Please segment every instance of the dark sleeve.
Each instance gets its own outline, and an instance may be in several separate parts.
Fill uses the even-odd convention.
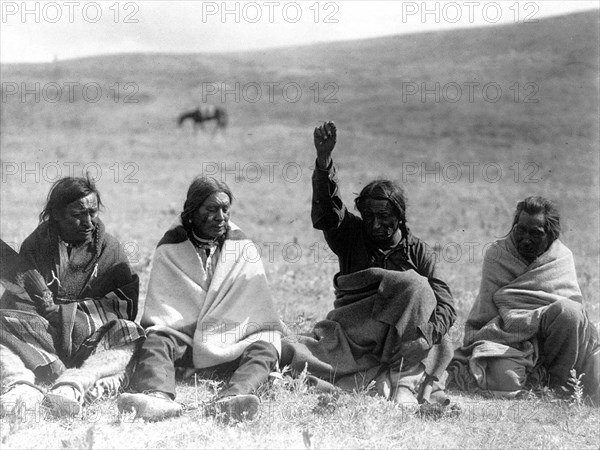
[[[1,305],[0,307],[6,309],[15,309],[34,313],[38,312],[38,305],[31,299],[29,295],[23,287],[23,283],[21,279],[15,286],[11,286],[12,289],[7,289],[4,295],[0,301]],[[39,272],[36,262],[33,257],[33,253],[35,248],[35,241],[34,232],[24,240],[20,248],[16,265],[13,270],[21,275],[28,270],[35,269]]]
[[[35,231],[25,239],[22,244],[19,252],[21,260],[21,270],[23,271],[31,269],[35,269],[39,271],[44,276],[44,271],[42,267],[40,267],[39,258],[38,259],[39,250],[36,237],[36,233]],[[51,255],[46,255],[49,257]]]
[[[427,278],[436,298],[437,304],[435,309],[426,326],[421,327],[420,330],[427,341],[431,345],[440,343],[443,337],[454,323],[456,319],[456,313],[453,298],[450,289],[446,283],[438,277],[438,273],[435,262],[435,254],[425,243],[421,242],[417,246],[415,255],[419,273]]]
[[[357,236],[361,229],[361,219],[348,211],[342,200],[337,183],[336,169],[333,163],[326,169],[319,168],[316,161],[312,179],[313,193],[311,216],[314,228],[323,231],[326,241],[333,252],[339,256],[354,244]]]
[[[21,256],[10,246],[0,238],[0,282],[5,289],[0,301],[0,309],[17,309],[16,302],[23,303],[31,307],[32,302],[28,294],[23,287],[22,283],[19,283],[19,273],[21,272],[22,260]]]
[[[336,170],[332,162],[327,169],[321,169],[315,161],[315,168],[312,178],[313,193],[312,204],[311,217],[314,228],[323,231],[339,228],[347,212],[346,208],[342,201],[337,183]]]

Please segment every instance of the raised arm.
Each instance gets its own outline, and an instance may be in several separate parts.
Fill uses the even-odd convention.
[[[312,179],[313,191],[312,207],[311,216],[314,228],[325,231],[339,228],[346,214],[346,209],[342,201],[337,183],[336,171],[332,161],[331,155],[336,143],[336,136],[337,130],[333,122],[329,122],[315,128],[313,135],[317,156]]]

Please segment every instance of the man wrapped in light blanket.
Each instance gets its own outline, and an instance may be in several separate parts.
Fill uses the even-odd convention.
[[[565,386],[573,368],[578,374],[585,373],[584,380],[585,393],[597,402],[599,398],[600,350],[597,331],[589,320],[582,304],[583,299],[577,280],[572,252],[559,240],[560,224],[558,212],[553,203],[541,197],[529,197],[518,204],[511,232],[507,237],[494,243],[487,252],[485,257],[479,294],[466,322],[464,347],[457,352],[457,356],[467,357],[470,371],[480,387],[507,396],[515,395],[524,385],[535,366],[541,365],[547,370],[550,385],[556,387]]]
[[[158,245],[154,257],[142,323],[146,327],[148,338],[140,350],[137,365],[131,384],[136,393],[121,395],[118,402],[119,409],[126,410],[136,409],[137,416],[150,420],[161,420],[181,413],[181,405],[175,402],[175,366],[196,369],[210,368],[226,377],[227,372],[234,371],[227,385],[217,395],[214,412],[223,414],[226,419],[240,420],[253,418],[258,413],[259,399],[253,394],[275,368],[281,349],[281,323],[275,311],[258,248],[229,219],[232,194],[226,184],[211,178],[197,178],[190,186],[180,219],[166,233]]]

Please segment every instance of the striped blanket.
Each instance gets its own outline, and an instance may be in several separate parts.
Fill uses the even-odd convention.
[[[5,345],[19,355],[29,369],[79,367],[91,353],[138,341],[145,336],[142,327],[134,322],[137,312],[139,281],[137,275],[133,273],[117,240],[105,232],[103,224],[99,221],[94,241],[72,249],[69,256],[65,244],[60,242],[56,233],[51,230],[47,223],[43,223],[24,241],[20,251],[19,271],[35,269],[43,276],[54,296],[58,311],[43,318],[38,312],[33,302],[24,297],[22,292],[13,295],[14,287],[4,283],[8,289],[0,301],[0,344]],[[45,375],[55,376],[51,371]]]

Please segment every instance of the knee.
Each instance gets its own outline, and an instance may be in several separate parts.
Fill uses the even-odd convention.
[[[176,343],[175,338],[171,335],[161,331],[151,330],[146,332],[146,336],[145,340],[141,343],[140,347],[145,349],[152,348],[161,348],[168,349],[170,352],[174,348]]]
[[[247,354],[254,353],[254,354],[258,353],[262,356],[271,359],[277,360],[279,355],[276,347],[272,343],[265,341],[257,341],[252,343],[245,349],[244,353]]]
[[[272,370],[276,365],[279,358],[279,354],[276,348],[272,343],[265,341],[258,341],[249,345],[244,351],[241,357],[242,360],[253,359],[257,358],[265,362]]]
[[[582,304],[576,302],[569,299],[561,299],[549,305],[544,314],[547,322],[559,324],[561,328],[568,329],[571,327],[575,327],[585,319],[584,310]]]
[[[433,292],[431,286],[427,277],[421,275],[415,271],[402,272],[406,277],[405,282],[409,285],[412,290],[417,291],[425,291],[429,290]]]

